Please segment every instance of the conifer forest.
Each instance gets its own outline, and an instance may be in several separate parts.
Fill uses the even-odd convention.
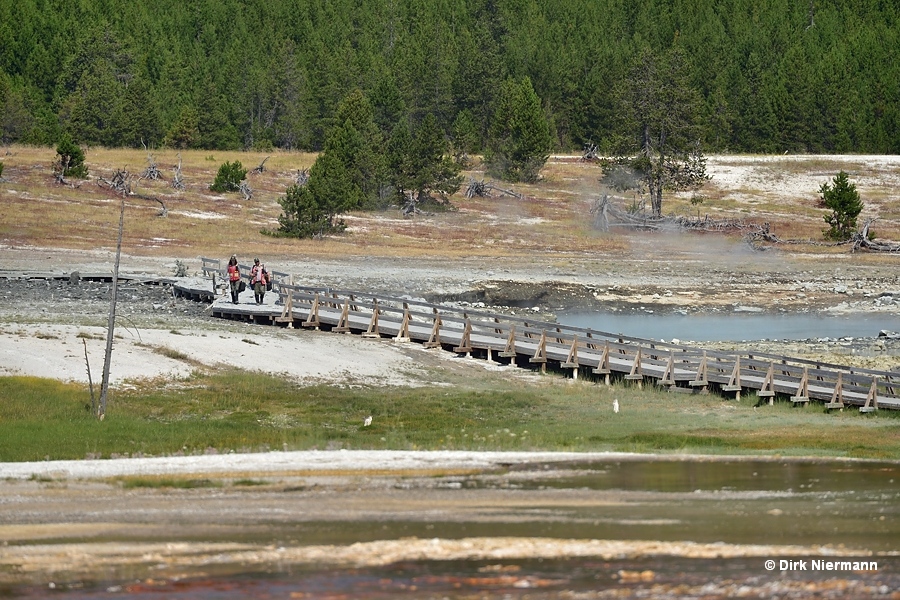
[[[81,144],[117,147],[322,150],[342,101],[357,90],[363,92],[386,139],[399,122],[415,130],[429,117],[458,150],[478,153],[490,147],[504,84],[529,80],[550,128],[553,151],[579,151],[590,143],[610,152],[632,123],[623,104],[644,84],[635,66],[641,59],[679,55],[684,66],[672,91],[690,97],[700,143],[707,152],[900,153],[900,5],[889,0],[156,0],[0,0],[0,142],[53,145],[64,132]]]

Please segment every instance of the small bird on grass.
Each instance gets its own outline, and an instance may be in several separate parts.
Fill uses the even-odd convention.
[[[364,419],[364,427],[367,427],[371,425],[372,421],[372,415],[368,416]]]
[[[614,399],[613,405],[613,409],[614,413],[618,413],[619,411],[619,406],[618,399]]]

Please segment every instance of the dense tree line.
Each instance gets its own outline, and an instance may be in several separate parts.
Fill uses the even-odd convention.
[[[367,97],[381,141],[389,142],[401,120],[413,131],[436,128],[450,138],[453,154],[496,151],[493,135],[504,134],[494,115],[503,111],[511,82],[529,82],[548,125],[553,150],[577,150],[590,140],[606,149],[631,120],[621,113],[621,84],[646,52],[662,57],[677,47],[685,61],[685,80],[697,96],[698,132],[707,151],[900,153],[900,7],[884,0],[363,0],[156,0],[147,3],[122,0],[0,0],[0,138],[4,141],[55,145],[65,131],[81,144],[221,149],[281,147],[322,151],[338,121],[337,106],[357,88]]]

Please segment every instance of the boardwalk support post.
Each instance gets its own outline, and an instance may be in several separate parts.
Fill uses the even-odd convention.
[[[280,316],[275,319],[276,322],[287,322],[287,328],[292,329],[294,328],[293,306],[293,289],[289,289],[288,292],[284,307]]]
[[[434,313],[433,326],[431,334],[428,340],[422,345],[426,348],[441,348],[440,330],[442,323],[440,316],[435,308]]]
[[[529,360],[530,363],[539,363],[541,366],[541,372],[545,374],[547,361],[546,354],[546,332],[544,329],[534,355]]]
[[[464,353],[468,358],[473,350],[470,339],[472,329],[470,319],[467,317],[465,321],[465,327],[461,338],[460,345],[454,348],[454,352]]]
[[[338,323],[332,330],[337,333],[346,333],[350,332],[349,321],[349,317],[350,301],[348,297],[345,301]]]
[[[604,382],[608,387],[610,384],[610,373],[611,373],[609,361],[609,342],[607,341],[606,343],[597,367],[592,370],[592,374],[604,375]]]
[[[790,397],[790,399],[795,405],[800,404],[805,406],[809,402],[808,381],[809,383],[808,366],[804,366],[803,374],[800,381],[796,394]]]
[[[404,314],[403,319],[398,331],[397,335],[394,339],[395,342],[410,342],[409,329],[409,324],[412,319],[410,313],[409,308],[407,303],[404,303]]]
[[[741,373],[740,356],[736,356],[733,370],[728,383],[720,389],[725,392],[734,392],[736,401],[740,400],[742,388],[741,381]]]
[[[577,380],[578,376],[579,363],[578,362],[578,339],[577,335],[574,335],[567,359],[560,367],[572,369],[572,374],[573,380]]]
[[[642,389],[642,383],[644,376],[642,370],[642,357],[641,348],[638,347],[630,372],[630,373],[624,376],[625,379],[631,381],[635,381],[638,387]]]
[[[872,383],[869,392],[868,392],[864,406],[860,407],[859,410],[862,413],[872,412],[878,409],[877,384],[877,377],[873,377]]]
[[[510,366],[517,367],[516,360],[517,353],[515,347],[515,324],[510,325],[508,337],[504,350],[498,353],[498,356],[510,359]]]
[[[842,377],[843,373],[839,370],[837,380],[833,392],[832,397],[830,402],[826,404],[826,409],[831,410],[829,409],[837,408],[842,410],[844,408],[843,397],[843,384]]]
[[[379,315],[380,311],[378,307],[378,301],[376,297],[373,301],[373,311],[367,331],[362,334],[362,337],[367,338],[380,338],[381,336],[379,326]]]
[[[701,393],[706,393],[708,387],[707,372],[707,353],[704,349],[703,354],[694,380],[690,381],[689,385],[694,388],[699,388]]]
[[[316,293],[306,321],[301,322],[302,327],[314,327],[317,331],[320,325],[319,318],[319,294]]]
[[[674,379],[674,351],[670,349],[670,355],[668,359],[666,367],[661,377],[656,384],[660,385],[670,387],[676,385],[676,381]]]
[[[774,385],[774,361],[772,361],[760,389],[757,393],[757,395],[760,399],[764,398],[768,398],[768,405],[774,405],[774,398],[775,394]]]

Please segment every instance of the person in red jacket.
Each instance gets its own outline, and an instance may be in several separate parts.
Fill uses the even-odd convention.
[[[260,263],[259,258],[254,258],[254,265],[251,269],[250,278],[252,288],[253,287],[255,296],[256,304],[259,305],[263,304],[264,295],[267,289],[268,279],[268,273],[264,265]]]
[[[232,300],[233,304],[238,304],[239,290],[240,292],[241,275],[237,260],[235,255],[232,255],[228,263],[227,272],[229,281]]]

